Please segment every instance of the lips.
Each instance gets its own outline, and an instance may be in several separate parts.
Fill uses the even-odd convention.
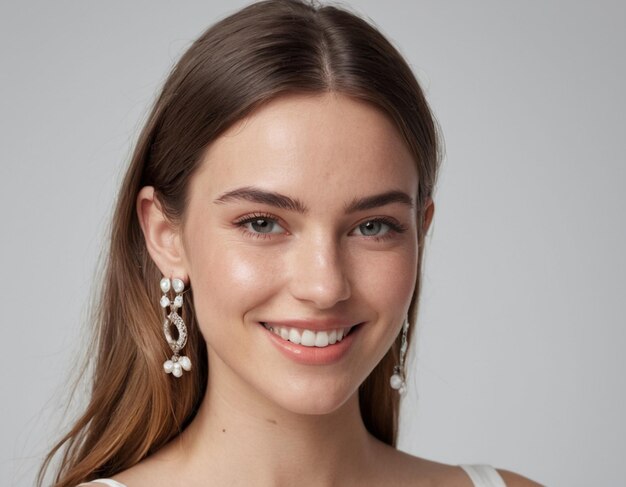
[[[335,344],[330,344],[331,335],[338,330],[320,330],[316,331],[304,328],[283,326],[278,326],[270,322],[260,322],[258,328],[283,355],[294,362],[306,365],[329,365],[340,362],[344,357],[348,356],[354,342],[358,339],[363,323],[341,328],[344,332],[350,329],[348,334],[344,334],[341,340],[336,339]],[[289,338],[285,339],[273,330],[268,328],[290,328],[289,333],[300,333],[301,342],[296,344],[297,338],[292,342]],[[324,345],[324,335],[328,336],[329,342]],[[303,337],[304,339],[306,344],[301,343]],[[309,336],[306,331],[311,332]]]

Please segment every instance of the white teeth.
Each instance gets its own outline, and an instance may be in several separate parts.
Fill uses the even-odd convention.
[[[311,347],[311,346],[315,346],[316,338],[316,333],[312,331],[308,330],[303,330],[301,337],[301,339],[300,344]]]
[[[317,347],[324,347],[328,346],[329,342],[329,337],[327,332],[318,332],[315,336],[315,340],[314,345]]]
[[[336,343],[337,339],[337,334],[336,330],[332,330],[329,334],[328,341],[331,345]]]
[[[322,348],[340,342],[350,331],[352,327],[346,329],[342,328],[328,331],[314,331],[306,329],[301,329],[286,327],[271,326],[264,322],[260,323],[270,331],[281,337],[283,340],[287,340],[293,343],[309,347],[315,347]]]
[[[292,328],[289,331],[289,341],[295,344],[300,344],[301,342],[301,335],[296,329]]]

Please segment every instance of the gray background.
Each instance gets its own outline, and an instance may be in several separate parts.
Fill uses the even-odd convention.
[[[444,130],[447,152],[436,197],[437,210],[428,243],[418,351],[413,357],[409,396],[403,405],[400,448],[413,454],[451,463],[488,463],[519,472],[553,486],[623,485],[623,458],[626,451],[625,332],[624,292],[626,288],[625,167],[626,9],[621,1],[428,1],[406,2],[353,0],[353,9],[371,18],[398,45],[413,67]],[[42,0],[0,4],[0,137],[2,232],[1,273],[3,364],[0,370],[3,386],[0,415],[0,485],[30,486],[42,455],[70,417],[63,415],[68,374],[78,363],[88,298],[114,195],[142,121],[170,66],[195,37],[215,20],[245,3],[240,1],[48,2]]]

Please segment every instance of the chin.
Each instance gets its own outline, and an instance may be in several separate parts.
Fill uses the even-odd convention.
[[[311,415],[320,415],[331,414],[339,409],[358,392],[358,385],[351,382],[325,379],[317,377],[307,381],[302,379],[289,381],[278,387],[274,384],[270,393],[264,395],[271,401],[283,409],[296,414]]]

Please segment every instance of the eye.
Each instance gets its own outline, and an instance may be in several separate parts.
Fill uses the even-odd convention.
[[[361,236],[377,238],[386,238],[390,237],[392,233],[402,233],[407,229],[400,224],[388,218],[378,217],[380,218],[371,219],[359,224],[356,228],[360,233]]]
[[[270,235],[283,233],[285,231],[278,223],[276,218],[270,215],[257,213],[243,218],[235,222],[236,225],[242,229],[242,231],[255,237],[266,238]]]
[[[378,221],[369,221],[361,224],[357,227],[361,232],[365,236],[376,236],[380,234],[381,230],[385,230],[385,226],[388,229],[382,233],[384,234],[389,230],[389,226],[382,222]]]

